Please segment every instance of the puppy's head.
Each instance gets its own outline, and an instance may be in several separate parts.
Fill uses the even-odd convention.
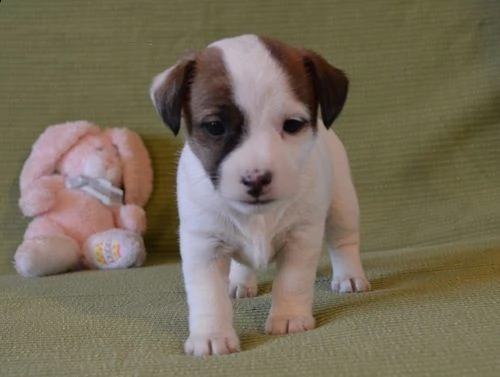
[[[330,65],[320,56],[310,51],[292,47],[273,39],[249,35],[216,41],[203,50],[185,57],[154,79],[151,89],[151,97],[156,108],[165,123],[177,134],[184,119],[187,142],[190,148],[200,161],[215,190],[235,208],[244,212],[262,211],[270,207],[270,203],[291,199],[295,194],[309,154],[315,143],[318,126],[329,128],[342,109],[348,92],[348,81],[343,72]],[[322,124],[317,122],[318,106],[321,110]]]

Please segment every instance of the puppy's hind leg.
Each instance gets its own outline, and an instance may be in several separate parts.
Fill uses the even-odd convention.
[[[332,273],[331,290],[342,293],[361,292],[370,290],[370,284],[367,279],[361,262],[359,250],[359,229],[357,225],[357,218],[353,210],[349,211],[345,206],[347,204],[340,200],[334,201],[326,226],[326,235],[329,255],[332,266]]]
[[[257,296],[257,279],[256,274],[253,270],[246,266],[232,259],[231,261],[229,277],[229,293],[230,297],[235,298],[249,298]]]
[[[346,155],[344,150],[342,155],[338,156],[335,174],[335,189],[327,220],[325,233],[330,259],[332,266],[332,276],[331,288],[333,291],[345,293],[356,292],[361,292],[370,290],[370,284],[366,277],[360,258],[359,245],[359,206],[355,188],[352,182]],[[336,150],[343,149],[342,145]]]

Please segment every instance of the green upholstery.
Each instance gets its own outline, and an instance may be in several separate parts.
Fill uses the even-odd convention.
[[[3,0],[0,9],[0,376],[269,376],[500,376],[500,4],[499,0],[345,1],[332,0],[290,1],[105,0],[101,1]],[[329,270],[326,257],[319,268],[314,311],[319,328],[307,333],[281,337],[263,335],[263,326],[270,303],[270,273],[263,274],[256,299],[234,301],[235,323],[242,340],[243,353],[201,360],[183,356],[182,343],[187,335],[186,306],[178,258],[174,180],[176,156],[181,140],[175,140],[160,122],[149,101],[148,90],[152,77],[173,63],[184,50],[199,48],[215,39],[249,32],[270,35],[317,51],[335,65],[345,70],[351,79],[351,90],[345,110],[334,126],[347,147],[362,210],[363,261],[374,290],[368,294],[340,295],[329,292]],[[12,267],[12,257],[28,222],[17,209],[19,172],[34,140],[47,125],[84,118],[104,126],[123,125],[138,131],[144,138],[155,164],[155,193],[148,207],[148,264],[143,268],[120,271],[81,272],[30,280],[19,277]]]

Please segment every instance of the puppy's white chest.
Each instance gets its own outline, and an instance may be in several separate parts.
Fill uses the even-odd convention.
[[[278,242],[279,238],[276,234],[276,222],[261,215],[257,215],[248,220],[243,226],[239,225],[240,237],[240,246],[236,252],[238,259],[256,269],[265,268],[274,257],[276,248],[279,248]]]

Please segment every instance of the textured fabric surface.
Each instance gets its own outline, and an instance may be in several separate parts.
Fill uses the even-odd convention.
[[[496,0],[350,1],[314,0],[309,2],[281,1],[108,0],[83,2],[56,0],[0,1],[0,311],[0,376],[69,376],[230,375],[449,376],[500,376],[500,62],[500,3]],[[374,291],[358,295],[338,295],[328,291],[330,273],[326,259],[319,268],[314,311],[319,327],[308,333],[279,337],[263,335],[263,326],[270,304],[271,273],[263,273],[257,299],[234,301],[236,329],[241,335],[243,353],[200,360],[182,355],[182,343],[187,335],[186,306],[178,259],[174,189],[175,160],[180,143],[161,124],[149,102],[148,89],[152,77],[172,63],[185,50],[196,49],[217,38],[249,32],[265,34],[313,49],[347,72],[352,82],[346,109],[334,126],[348,149],[362,212],[362,248],[365,267]],[[27,223],[17,208],[19,172],[34,140],[47,125],[75,119],[88,119],[104,126],[125,125],[142,134],[151,153],[155,171],[155,193],[148,207],[149,228],[146,239],[150,257],[146,267],[127,271],[83,272],[26,281],[15,274],[10,262]]]

